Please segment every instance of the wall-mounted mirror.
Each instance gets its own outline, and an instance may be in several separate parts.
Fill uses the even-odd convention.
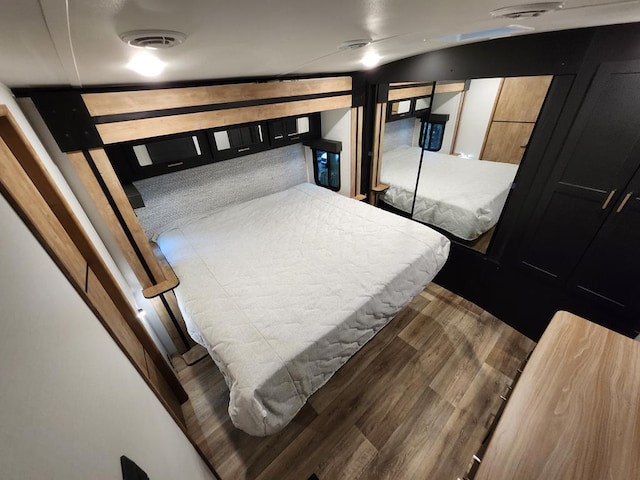
[[[428,113],[386,124],[380,167],[380,182],[390,187],[381,197],[382,206],[444,231],[454,240],[482,252],[486,252],[506,202],[551,81],[551,76],[494,78],[436,84]]]

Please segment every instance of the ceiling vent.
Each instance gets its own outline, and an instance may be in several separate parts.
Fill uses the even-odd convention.
[[[131,46],[149,49],[166,49],[180,44],[186,39],[186,35],[183,33],[175,31],[161,30],[138,30],[124,33],[119,36],[121,40]]]
[[[562,2],[543,2],[539,3],[535,3],[506,7],[494,10],[490,12],[491,16],[498,18],[519,19],[537,17],[547,12],[556,11],[564,8],[565,4]]]

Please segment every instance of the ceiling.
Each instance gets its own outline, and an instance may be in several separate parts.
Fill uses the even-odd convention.
[[[247,77],[349,72],[366,68],[359,62],[366,51],[375,51],[385,63],[433,50],[449,47],[454,43],[434,40],[439,37],[502,27],[513,24],[532,27],[531,33],[591,26],[640,21],[640,1],[565,0],[565,9],[535,18],[515,20],[491,17],[490,10],[530,2],[503,0],[161,0],[15,0],[3,2],[0,20],[0,82],[10,87],[66,85],[81,86],[159,82]],[[138,49],[128,46],[119,39],[119,34],[138,29],[166,29],[184,32],[188,37],[181,45],[155,52],[168,65],[161,75],[151,80],[124,67]],[[338,46],[346,40],[372,38],[373,44],[358,50],[339,50]]]

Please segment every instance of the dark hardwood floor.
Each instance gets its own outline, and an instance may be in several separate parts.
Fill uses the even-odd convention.
[[[233,427],[227,413],[228,390],[220,373],[208,356],[190,367],[179,357],[173,359],[180,379],[190,396],[190,401],[183,407],[189,430],[223,479],[306,479],[314,472],[320,480],[351,479],[456,479],[465,473],[472,456],[479,447],[505,392],[522,360],[534,346],[533,342],[475,305],[434,284],[430,285],[386,327],[357,353],[327,384],[312,396],[291,424],[278,434],[264,438],[252,437]]]

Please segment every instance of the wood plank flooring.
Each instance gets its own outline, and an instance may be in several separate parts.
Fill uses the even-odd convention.
[[[504,394],[522,360],[533,347],[533,342],[475,305],[432,283],[386,327],[341,368],[327,384],[312,396],[290,425],[278,434],[263,438],[252,437],[233,427],[227,413],[229,392],[221,375],[209,357],[189,366],[178,356],[173,360],[178,374],[191,399],[183,408],[189,430],[223,479],[306,479],[314,472],[320,480],[353,479],[456,479],[466,473],[472,455],[476,452],[501,402],[499,395]]]

